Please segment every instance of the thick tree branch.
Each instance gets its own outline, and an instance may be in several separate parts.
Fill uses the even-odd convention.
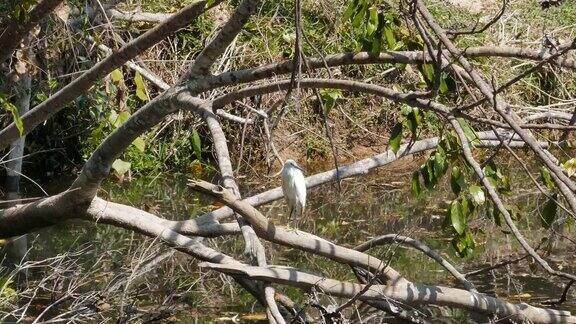
[[[366,52],[348,53],[344,53],[329,55],[323,58],[308,58],[303,72],[306,72],[308,68],[313,69],[346,65],[383,64],[381,63],[401,64],[418,64],[431,61],[431,57],[424,54],[420,51],[408,51],[404,52],[383,52],[377,55]],[[221,74],[213,76],[208,76],[202,79],[196,80],[188,85],[190,91],[194,93],[208,91],[219,87],[251,82],[268,78],[278,75],[291,73],[293,69],[293,64],[291,60],[270,64],[263,66],[249,69],[225,72]],[[483,57],[496,57],[524,59],[537,61],[541,61],[540,51],[536,50],[508,47],[471,47],[462,52],[462,56],[470,58]],[[563,57],[552,62],[556,65],[572,69],[576,69],[576,61],[567,57]]]
[[[228,190],[210,183],[203,181],[191,181],[189,184],[192,190],[204,193],[224,203],[248,220],[258,235],[260,237],[272,242],[306,251],[354,266],[358,266],[373,271],[381,271],[383,275],[392,280],[405,280],[393,269],[385,266],[385,263],[378,259],[351,249],[341,247],[323,239],[311,235],[304,232],[285,231],[277,227],[266,219],[259,211],[245,202],[238,199]]]
[[[218,118],[212,112],[212,108],[202,100],[198,99],[191,103],[191,109],[203,118],[207,125],[211,133],[213,142],[213,147],[216,153],[219,168],[223,184],[226,189],[230,190],[236,199],[241,199],[240,191],[236,182],[228,148],[227,140]],[[266,266],[267,264],[264,246],[263,246],[258,237],[248,222],[240,215],[236,213],[236,218],[242,232],[245,243],[245,252],[251,259],[253,264],[260,266]],[[265,299],[267,306],[269,320],[280,324],[285,322],[280,313],[274,299],[274,290],[269,284],[265,284],[264,291]]]
[[[109,9],[105,11],[110,20],[119,20],[133,22],[161,23],[171,18],[175,14],[167,13],[144,12],[140,11],[124,11],[116,9]]]
[[[474,311],[496,316],[496,320],[509,319],[525,320],[534,323],[576,323],[576,318],[567,311],[537,308],[524,303],[520,304],[512,304],[486,295],[454,288],[411,283],[406,281],[392,283],[385,285],[373,285],[361,296],[359,300],[379,300],[392,299],[408,305],[426,305],[430,304],[442,306],[448,306],[468,309]],[[225,265],[206,263],[201,263],[200,266],[209,269],[232,275],[242,275],[252,279],[269,281],[292,286],[307,290],[313,288],[326,294],[339,297],[351,298],[363,290],[365,285],[339,281],[322,277],[299,271],[293,268],[276,266],[262,267],[255,267],[240,265]]]

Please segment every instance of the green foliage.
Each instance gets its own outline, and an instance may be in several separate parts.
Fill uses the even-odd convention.
[[[452,226],[459,235],[463,234],[466,228],[468,210],[467,205],[466,199],[461,202],[458,200],[453,200],[450,206],[449,213]]]
[[[465,186],[466,185],[464,176],[460,168],[456,165],[455,164],[452,168],[450,184],[452,192],[456,195],[459,195],[462,190]]]
[[[0,277],[0,300],[12,301],[12,300],[16,299],[18,295],[17,291],[13,288],[12,289],[11,285],[14,281],[9,277]]]
[[[5,11],[2,12],[7,12],[11,20],[19,22],[23,22],[27,21],[29,16],[29,12],[32,8],[32,7],[36,5],[37,1],[35,0],[9,0],[0,7]]]
[[[463,258],[469,256],[474,252],[476,245],[472,234],[468,231],[460,235],[455,236],[452,240],[452,245],[455,250],[459,256]]]
[[[479,138],[475,131],[469,123],[468,121],[462,118],[458,118],[457,120],[461,127],[465,135],[469,142],[473,145],[478,145],[481,143]]]
[[[342,21],[350,24],[361,37],[360,42],[363,50],[369,51],[376,56],[382,49],[395,50],[399,50],[405,48],[404,42],[397,39],[407,36],[402,34],[407,34],[407,30],[401,26],[400,20],[396,13],[377,1],[363,0],[351,0],[348,5],[342,16]]]
[[[458,163],[459,154],[458,149],[459,148],[458,143],[453,135],[447,134],[439,143],[435,151],[430,156],[426,162],[420,167],[419,171],[425,187],[429,190],[434,189],[440,180],[451,166],[452,165],[453,178],[454,176],[454,171],[459,172],[460,168],[454,163]],[[451,181],[451,183],[454,192],[456,190]],[[416,181],[413,174],[413,182]],[[414,118],[413,121],[420,119]],[[413,125],[411,121],[410,126]]]
[[[452,240],[452,246],[460,257],[465,257],[471,254],[475,248],[475,242],[471,232],[469,230],[467,225],[468,221],[476,212],[475,208],[468,198],[464,197],[460,197],[460,198],[453,200],[448,211],[447,219],[449,219],[449,223],[454,233],[454,236]]]
[[[421,111],[417,108],[404,105],[401,111],[402,115],[405,117],[403,122],[405,127],[410,130],[412,136],[413,141],[418,138],[418,129],[422,124],[422,115]]]
[[[541,179],[547,188],[551,191],[555,189],[556,187],[553,181],[549,170],[544,166],[543,165],[540,169],[540,173]]]
[[[134,82],[136,86],[136,95],[140,100],[145,101],[149,101],[148,91],[142,77],[140,73],[136,71],[135,73]]]
[[[427,88],[431,88],[435,85],[436,79],[436,75],[437,71],[435,71],[434,65],[430,64],[422,64],[417,66],[421,73],[424,83],[429,87]],[[440,72],[438,88],[438,92],[441,94],[445,94],[449,92],[455,90],[456,86],[454,79],[448,74],[444,72]]]
[[[418,172],[414,172],[411,181],[412,194],[417,197],[421,196],[420,176],[425,186],[429,190],[435,189],[440,180],[450,168],[450,187],[456,198],[452,200],[446,214],[445,227],[453,234],[452,245],[457,254],[462,257],[469,256],[474,250],[476,246],[473,235],[468,227],[469,220],[476,217],[481,207],[487,210],[492,207],[487,204],[485,193],[482,187],[467,178],[473,173],[461,156],[461,146],[456,137],[451,131],[443,135],[435,150],[421,167]],[[500,194],[507,194],[510,190],[509,178],[490,160],[484,168],[485,175],[494,186]],[[496,224],[501,224],[498,212],[492,212]],[[476,136],[471,126],[467,131],[471,137]]]
[[[112,81],[116,83],[123,82],[124,82],[124,78],[121,70],[119,69],[114,69],[110,74]]]
[[[553,194],[547,201],[544,206],[541,213],[542,226],[548,230],[553,223],[556,218],[557,214],[557,206],[558,208],[556,201],[558,198],[558,194]]]
[[[469,187],[469,192],[472,197],[474,204],[477,206],[483,205],[485,201],[485,197],[484,192],[479,186],[473,185]]]
[[[323,89],[319,91],[320,93],[321,100],[323,101],[324,111],[325,109],[325,114],[328,115],[333,107],[335,106],[338,100],[343,98],[343,95],[341,90],[337,89]]]
[[[411,190],[413,194],[415,197],[419,197],[421,195],[422,191],[422,190],[419,179],[420,175],[418,171],[414,171],[412,176],[411,185]]]
[[[116,159],[113,163],[112,165],[112,169],[114,170],[117,177],[122,180],[127,172],[130,171],[131,163],[129,162],[124,161],[120,159]]]
[[[541,211],[541,223],[544,228],[549,229],[552,224],[553,224],[557,217],[558,201],[558,191],[556,186],[552,179],[550,172],[544,165],[540,169],[540,173],[541,179],[545,185],[548,190],[548,197]],[[563,166],[567,171],[571,175],[574,171],[571,169],[574,168],[575,163],[570,159],[563,164]]]
[[[0,94],[0,103],[4,108],[7,111],[12,114],[13,121],[21,136],[25,135],[24,134],[24,126],[19,113],[18,108],[8,101],[3,94]]]
[[[390,146],[392,150],[395,154],[398,152],[402,138],[403,124],[403,123],[398,122],[393,128],[390,136],[389,143]]]
[[[193,129],[192,132],[192,144],[197,160],[200,161],[202,160],[202,151],[201,140],[199,135],[196,129]]]
[[[307,157],[315,157],[319,156],[324,157],[328,156],[330,149],[327,142],[322,138],[317,137],[312,135],[307,135],[304,139],[305,142],[306,154]]]
[[[499,194],[503,194],[505,195],[511,193],[510,181],[508,176],[503,175],[500,168],[491,160],[483,169],[484,175],[488,180],[496,189]]]

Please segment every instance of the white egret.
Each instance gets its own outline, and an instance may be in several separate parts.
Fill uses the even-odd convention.
[[[306,202],[306,186],[303,170],[293,159],[289,159],[284,162],[282,173],[282,187],[284,195],[288,205],[290,218],[293,220],[294,225],[296,225],[297,220],[302,214],[304,210]]]

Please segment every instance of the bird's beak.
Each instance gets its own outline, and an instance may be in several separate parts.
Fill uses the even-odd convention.
[[[296,163],[293,165],[304,173],[305,173],[306,175],[307,171],[301,167],[297,164]]]

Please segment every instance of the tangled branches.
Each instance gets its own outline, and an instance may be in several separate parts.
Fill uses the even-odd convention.
[[[502,197],[504,182],[496,170],[486,167],[491,161],[479,162],[474,150],[484,148],[504,148],[510,152],[519,147],[528,149],[545,171],[550,200],[573,218],[576,213],[576,185],[551,149],[563,143],[538,140],[534,132],[557,130],[568,132],[574,130],[573,115],[547,111],[527,115],[506,101],[505,91],[532,72],[548,66],[576,70],[576,64],[569,54],[576,46],[576,40],[556,46],[555,52],[542,54],[541,49],[498,47],[459,48],[455,38],[483,31],[503,16],[506,7],[485,27],[467,32],[445,31],[421,0],[403,0],[401,9],[409,37],[420,40],[416,50],[394,50],[390,29],[393,23],[374,7],[367,8],[350,5],[346,15],[353,20],[354,15],[370,15],[372,24],[366,34],[371,37],[372,52],[343,53],[311,58],[303,56],[299,25],[296,55],[293,59],[252,68],[225,71],[212,76],[211,69],[236,39],[262,3],[256,0],[244,0],[218,32],[184,71],[179,82],[172,87],[150,72],[147,77],[163,90],[105,138],[91,154],[70,188],[58,194],[8,208],[0,216],[0,238],[9,238],[72,220],[107,224],[157,239],[169,246],[203,262],[200,267],[229,275],[266,307],[269,322],[285,324],[288,317],[301,321],[305,318],[293,301],[274,288],[276,284],[294,286],[307,291],[318,291],[348,300],[333,312],[318,303],[326,317],[338,317],[346,307],[356,301],[361,301],[395,316],[415,322],[428,320],[412,310],[428,305],[456,307],[482,313],[496,320],[509,318],[539,323],[576,323],[576,318],[568,312],[512,303],[480,293],[457,268],[424,244],[411,238],[392,234],[381,236],[354,250],[307,232],[287,229],[268,220],[256,207],[281,198],[283,193],[277,188],[242,199],[232,162],[227,135],[221,124],[222,118],[235,122],[267,125],[273,110],[265,111],[253,108],[243,118],[226,111],[228,105],[253,97],[290,90],[296,84],[298,101],[304,89],[335,89],[351,93],[370,94],[410,108],[404,114],[407,122],[398,124],[389,140],[389,149],[378,155],[307,178],[307,186],[312,187],[354,176],[362,176],[371,170],[416,153],[435,150],[423,173],[424,184],[433,187],[447,170],[449,161],[461,163],[463,170],[469,170],[472,198],[460,195],[451,203],[450,216],[455,233],[454,244],[460,254],[465,255],[474,245],[466,224],[468,212],[485,203],[484,193],[524,251],[548,274],[574,282],[576,275],[554,267],[534,248],[518,226]],[[223,186],[192,180],[190,188],[222,202],[227,206],[187,221],[172,221],[140,209],[99,198],[97,194],[117,158],[138,138],[170,115],[184,110],[198,117],[209,130]],[[51,117],[105,76],[125,63],[131,69],[139,66],[131,60],[217,5],[220,1],[196,1],[172,15],[163,16],[158,25],[113,52],[101,46],[107,57],[21,117],[21,124],[16,121],[0,131],[0,148],[4,148]],[[371,244],[409,245],[439,263],[453,275],[464,289],[422,284],[408,280],[385,260],[366,253]],[[422,70],[425,89],[403,89],[357,80],[301,76],[323,68],[330,69],[346,66],[383,64],[410,65]],[[295,249],[352,267],[365,281],[356,283],[311,274],[289,266],[269,265],[263,241]],[[537,64],[499,87],[470,61],[481,56],[530,60]],[[204,244],[203,238],[241,234],[248,263]],[[441,132],[420,140],[418,129],[422,110],[437,118]],[[451,169],[459,195],[465,181],[458,178],[459,169]],[[27,310],[10,306],[12,316],[23,318]],[[449,81],[458,95],[454,100],[442,95],[450,90]],[[0,48],[13,50],[14,46],[0,37]],[[411,138],[401,146],[403,129],[409,129]],[[413,190],[420,190],[420,173],[413,178]],[[543,112],[554,122],[536,123]],[[388,38],[390,50],[382,51],[382,37]],[[56,6],[59,1],[42,1],[38,6]],[[267,140],[273,148],[273,133],[267,131]],[[54,303],[74,297],[74,290]],[[235,223],[220,223],[234,214]],[[291,73],[291,78],[283,80],[276,77]],[[331,109],[321,104],[322,115]],[[283,109],[275,124],[284,120]],[[51,309],[50,304],[36,320]],[[50,266],[62,260],[48,260]],[[257,118],[248,118],[255,111]]]

